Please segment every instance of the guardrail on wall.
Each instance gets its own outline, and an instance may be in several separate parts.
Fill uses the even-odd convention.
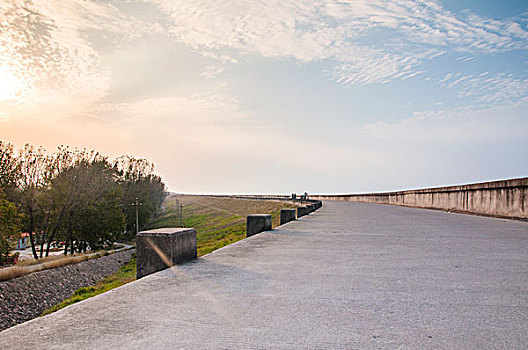
[[[522,219],[528,219],[528,177],[521,178],[463,185],[383,193],[332,195],[311,195],[310,199],[325,200],[350,201],[386,204],[463,212],[474,214]]]

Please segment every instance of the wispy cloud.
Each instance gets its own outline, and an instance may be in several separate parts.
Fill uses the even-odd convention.
[[[210,65],[205,68],[204,72],[201,73],[201,76],[208,80],[211,79],[215,78],[218,75],[223,71],[223,68],[215,65]]]
[[[0,23],[0,66],[8,68],[19,81],[23,81],[25,85],[18,93],[16,102],[26,107],[43,102],[48,103],[52,101],[58,102],[77,97],[77,103],[96,101],[104,97],[110,83],[110,72],[101,63],[101,56],[89,39],[91,33],[112,33],[110,37],[117,41],[132,37],[137,31],[136,21],[126,17],[113,5],[90,1],[74,0],[65,1],[55,0],[40,2],[14,0],[0,3],[0,12],[2,16]]]
[[[439,81],[440,84],[451,89],[456,89],[460,97],[470,97],[473,101],[473,105],[480,105],[488,108],[495,105],[511,105],[522,101],[528,99],[528,78],[517,78],[512,74],[500,73],[492,75],[487,72],[476,74],[465,74],[460,73],[454,74],[449,74]]]
[[[332,77],[341,83],[352,84],[383,83],[395,79],[409,77],[418,71],[422,62],[429,60],[446,51],[464,51],[474,54],[483,54],[528,48],[528,32],[512,20],[495,20],[483,18],[470,13],[458,18],[434,1],[384,0],[358,1],[268,1],[264,2],[248,1],[235,3],[225,0],[211,2],[203,0],[187,1],[150,0],[171,17],[172,23],[169,29],[173,36],[198,50],[210,51],[228,48],[244,53],[256,53],[268,57],[292,57],[304,62],[324,60],[335,61]],[[368,40],[373,34],[378,36],[376,41]],[[466,56],[463,60],[471,60],[473,56]]]
[[[139,126],[147,124],[166,127],[186,127],[193,126],[202,127],[205,125],[216,125],[237,124],[242,125],[249,120],[250,113],[245,111],[240,107],[240,103],[236,97],[216,94],[201,94],[182,97],[174,97],[149,99],[128,103],[107,103],[98,105],[93,111],[93,114],[101,116],[106,120],[110,120],[134,124]]]

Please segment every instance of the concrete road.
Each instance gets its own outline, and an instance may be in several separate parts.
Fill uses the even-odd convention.
[[[526,349],[528,345],[528,223],[426,210],[371,204],[327,202],[319,211],[269,232],[261,233],[189,263],[154,274],[105,294],[69,307],[54,314],[19,325],[0,333],[0,349],[54,348],[60,349],[432,349]]]

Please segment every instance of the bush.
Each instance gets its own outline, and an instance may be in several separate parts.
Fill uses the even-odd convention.
[[[15,205],[12,203],[4,199],[2,194],[0,191],[0,266],[9,262],[9,252],[15,247],[17,239],[20,234],[20,219]]]

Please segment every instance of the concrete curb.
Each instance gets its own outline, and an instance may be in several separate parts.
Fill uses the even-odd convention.
[[[301,207],[297,207],[297,218],[299,218],[308,214],[309,214],[308,209],[306,206],[299,206]]]
[[[191,260],[197,258],[197,245],[196,230],[192,228],[164,228],[139,232],[136,236],[137,274],[137,280],[152,273],[163,270],[176,264]]]
[[[255,214],[251,215],[247,216],[246,232],[246,236],[249,237],[258,233],[272,229],[272,220],[270,214]]]
[[[280,225],[282,225],[291,221],[296,220],[296,210],[294,209],[281,209],[280,218]]]

